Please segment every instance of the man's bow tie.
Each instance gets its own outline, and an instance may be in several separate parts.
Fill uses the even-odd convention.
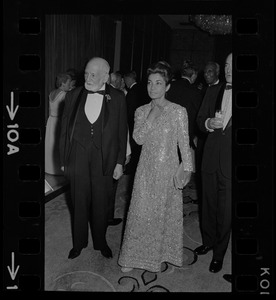
[[[87,90],[88,94],[94,94],[98,93],[99,94],[104,95],[105,91],[104,90],[94,91],[96,92]]]
[[[232,85],[226,85],[225,90],[228,90],[232,89]]]

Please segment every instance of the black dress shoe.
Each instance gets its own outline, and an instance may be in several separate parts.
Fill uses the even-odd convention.
[[[212,248],[204,245],[197,247],[194,251],[195,254],[200,255],[204,255],[208,253]]]
[[[225,280],[231,283],[232,283],[232,274],[224,274],[223,277]]]
[[[79,256],[82,250],[77,250],[73,248],[72,248],[69,253],[68,257],[69,259],[73,259]]]
[[[122,222],[122,218],[115,218],[112,220],[108,221],[108,226],[115,226],[121,223]]]
[[[213,259],[210,264],[209,270],[210,272],[215,273],[219,272],[222,268],[223,263],[222,261]]]
[[[102,255],[107,258],[112,258],[113,257],[111,249],[107,246],[105,248],[100,250]]]

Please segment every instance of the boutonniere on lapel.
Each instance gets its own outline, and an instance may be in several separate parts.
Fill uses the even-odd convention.
[[[110,93],[110,89],[108,84],[106,85],[105,94],[105,99],[106,103],[109,103],[111,99]]]
[[[111,96],[109,94],[105,94],[105,97],[106,103],[109,103],[110,99],[111,101]]]

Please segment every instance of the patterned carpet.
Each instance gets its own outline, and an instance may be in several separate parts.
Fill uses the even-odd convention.
[[[161,272],[156,273],[135,269],[128,273],[122,273],[117,262],[123,230],[123,223],[108,228],[107,239],[109,245],[113,252],[113,259],[107,259],[102,256],[99,251],[95,251],[90,237],[88,247],[83,250],[80,256],[72,260],[67,259],[69,251],[72,247],[70,214],[68,208],[69,193],[63,193],[45,204],[45,290],[52,291],[80,291],[103,292],[227,292],[231,292],[231,284],[224,280],[222,276],[227,273],[231,273],[231,256],[230,245],[226,254],[223,269],[217,274],[210,273],[208,269],[212,256],[211,252],[203,256],[196,256],[192,250],[201,244],[201,236],[199,231],[198,210],[198,205],[191,202],[197,198],[195,191],[188,188],[184,194],[184,246],[183,250],[184,264],[179,268],[163,262]],[[115,216],[124,218],[127,205],[126,189],[129,177],[124,175],[119,181],[116,199]]]

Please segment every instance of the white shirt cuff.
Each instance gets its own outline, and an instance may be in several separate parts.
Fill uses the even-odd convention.
[[[209,128],[207,124],[208,124],[208,120],[211,118],[207,118],[205,122],[205,129],[206,127],[207,131],[212,132],[215,130],[210,128]]]

